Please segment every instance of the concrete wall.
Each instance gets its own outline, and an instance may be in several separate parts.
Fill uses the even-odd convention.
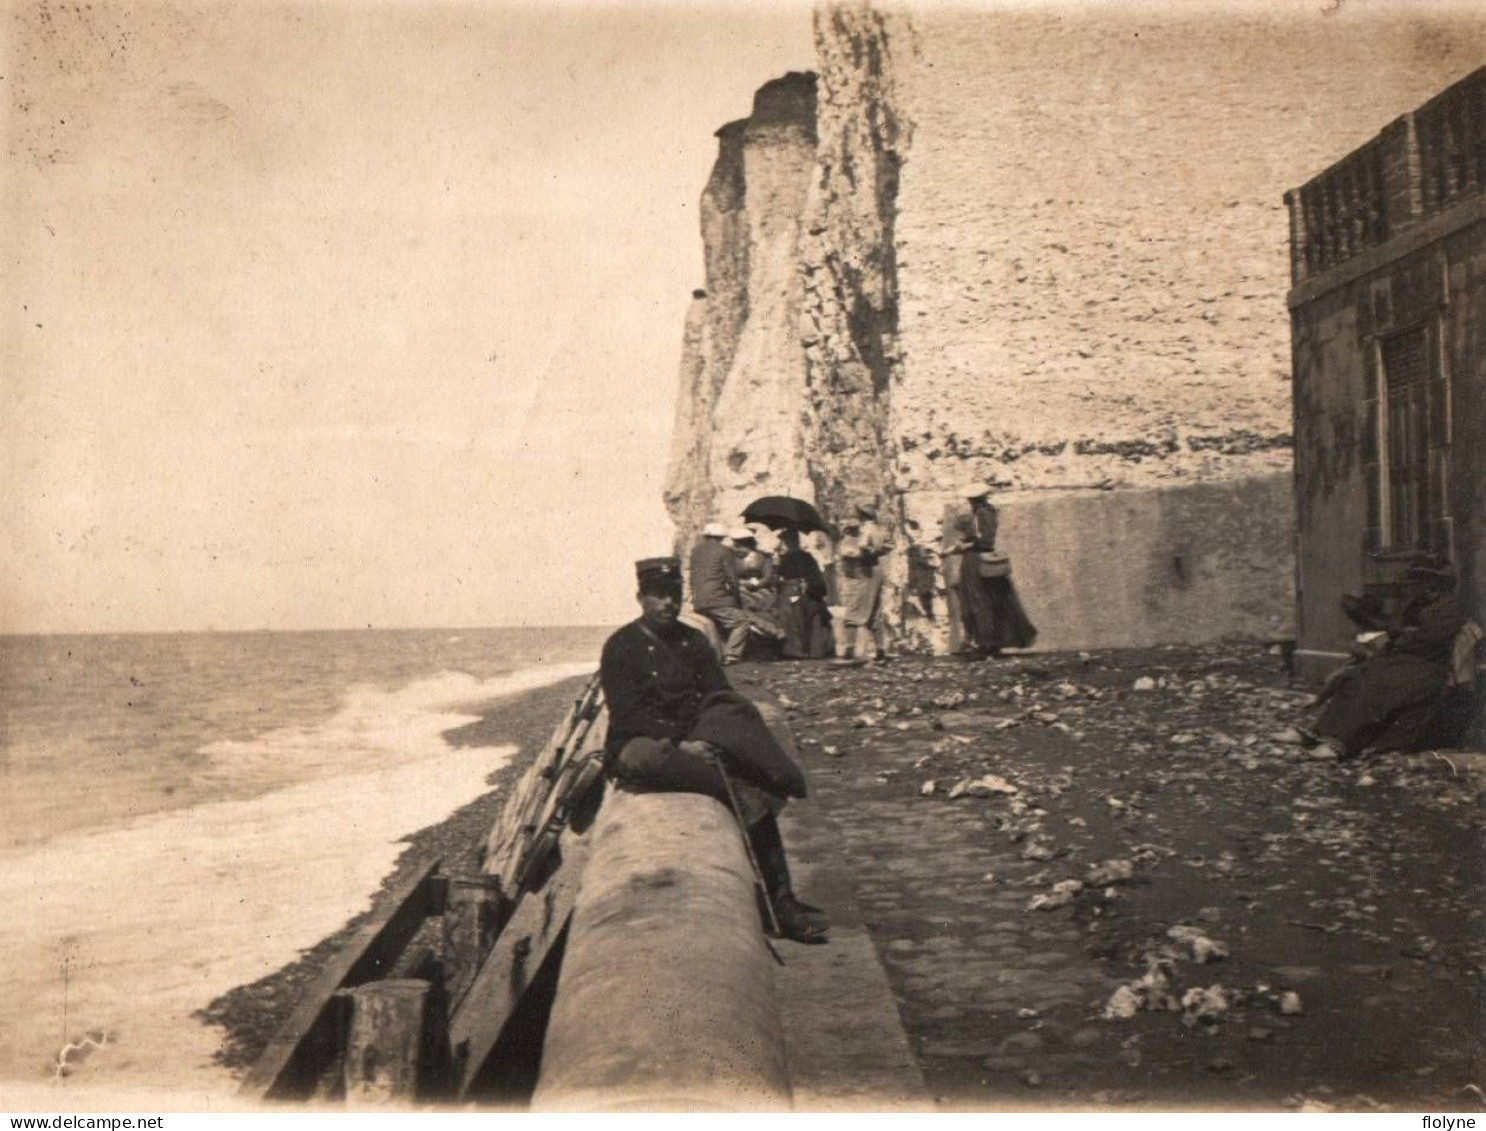
[[[633,794],[611,789],[595,824],[544,1044],[540,1078],[531,1104],[535,1111],[683,1111],[788,1110],[791,1094],[779,1008],[774,992],[773,959],[762,932],[751,871],[734,818],[722,804],[704,796],[680,793]]]
[[[1289,567],[1294,514],[1291,476],[1282,473],[1240,480],[1110,492],[1022,492],[999,497],[1000,545],[1012,556],[1017,592],[1040,633],[1040,648],[1126,647],[1235,638],[1270,640],[1294,638]],[[935,631],[910,614],[908,628],[929,635]],[[946,494],[934,509],[934,520],[951,497]]]

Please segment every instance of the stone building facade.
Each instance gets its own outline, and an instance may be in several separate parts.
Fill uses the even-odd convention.
[[[836,520],[856,501],[875,501],[897,533],[888,611],[903,636],[938,645],[944,640],[936,545],[943,508],[969,479],[992,479],[1021,594],[1048,648],[1294,636],[1294,528],[1284,188],[1486,57],[1486,29],[1465,18],[1276,17],[1243,12],[1160,15],[842,3],[817,10],[813,118],[765,136],[759,111],[741,128],[743,148],[772,146],[756,192],[746,174],[740,188],[750,251],[770,257],[767,290],[742,294],[714,283],[714,262],[745,278],[720,213],[717,172],[704,198],[709,283],[691,318],[668,499],[683,543],[706,517],[728,517],[752,495],[785,490],[808,497]],[[767,337],[751,352],[697,364],[730,335]],[[755,230],[764,199],[797,209],[768,236]],[[793,112],[804,115],[803,77],[794,77]],[[736,167],[725,130],[718,170]]]
[[[1371,592],[1382,599],[1420,551],[1450,560],[1458,572],[1465,602],[1480,620],[1486,596],[1486,72],[1484,66],[1387,127],[1285,198],[1290,214],[1298,555],[1299,660],[1308,674],[1318,674],[1343,659],[1356,629],[1338,607],[1341,594]]]

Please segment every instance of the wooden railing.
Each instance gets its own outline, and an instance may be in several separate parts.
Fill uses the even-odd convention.
[[[1486,68],[1482,68],[1432,100],[1413,114],[1420,170],[1421,210],[1424,217],[1432,215],[1467,197],[1480,193],[1486,183]]]
[[[1300,208],[1305,222],[1298,250],[1307,276],[1320,273],[1368,248],[1382,244],[1391,232],[1384,172],[1383,138],[1379,137],[1351,154],[1299,190]]]
[[[1284,195],[1290,212],[1292,280],[1297,285],[1390,240],[1406,229],[1486,191],[1486,70],[1485,66],[1461,80],[1416,111],[1394,121],[1372,139],[1299,188]]]

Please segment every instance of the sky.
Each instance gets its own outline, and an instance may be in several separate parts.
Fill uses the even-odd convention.
[[[796,3],[725,6],[382,2],[146,4],[7,1],[0,41],[5,227],[0,233],[0,463],[6,566],[0,578],[0,632],[93,632],[618,623],[633,614],[633,560],[669,550],[672,529],[661,504],[686,304],[703,277],[697,207],[722,123],[747,115],[755,88],[786,71],[814,65],[809,9]]]

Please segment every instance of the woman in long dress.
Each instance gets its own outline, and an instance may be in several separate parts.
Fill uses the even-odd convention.
[[[814,556],[801,547],[798,531],[785,527],[778,532],[780,541],[778,568],[778,621],[785,633],[782,649],[783,657],[790,659],[821,659],[834,654],[834,644],[830,612],[825,602],[828,590],[824,576]]]
[[[958,580],[955,585],[968,653],[995,656],[1004,648],[1028,648],[1036,641],[1037,631],[1022,606],[1009,572],[1001,577],[983,577],[984,556],[997,551],[998,514],[988,500],[989,488],[982,484],[972,484],[962,489],[970,510],[956,510],[946,521],[954,523],[954,528],[946,532],[945,545],[949,553],[958,555]]]

